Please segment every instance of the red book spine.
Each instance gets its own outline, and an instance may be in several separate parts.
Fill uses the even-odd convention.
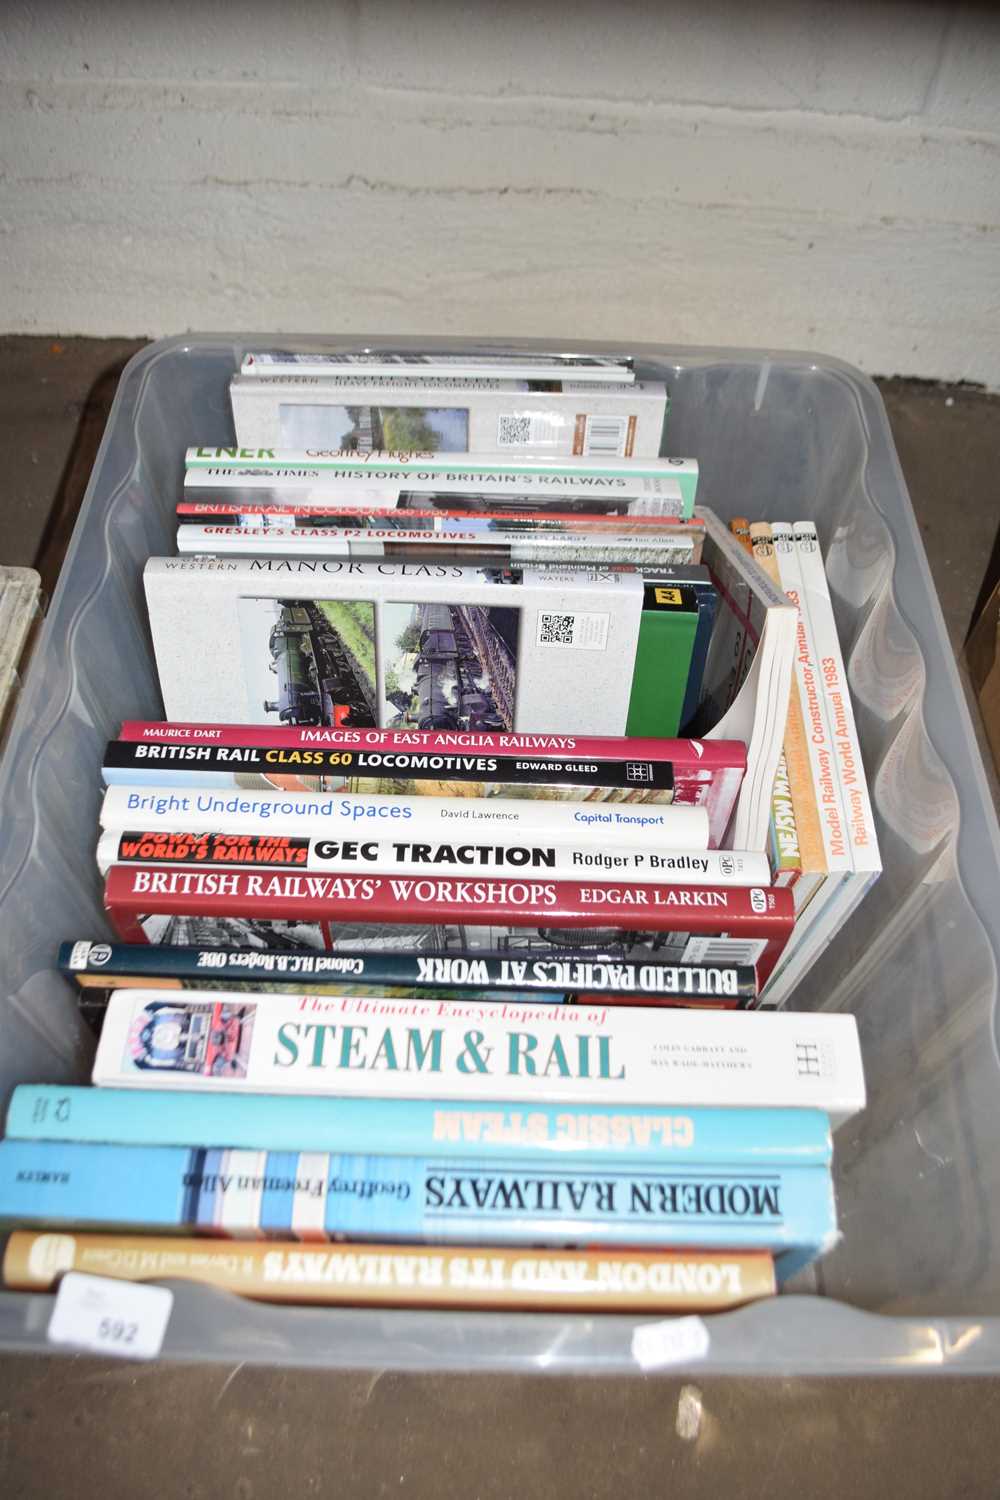
[[[617,929],[630,932],[678,932],[767,942],[757,964],[762,984],[790,935],[795,918],[792,893],[774,888],[643,886],[629,883],[400,876],[338,876],[286,871],[167,869],[114,865],[107,875],[105,902],[111,920],[125,941],[145,941],[139,920],[143,916],[207,916],[317,923],[326,929],[339,923],[400,924],[454,924],[571,929]]]
[[[334,748],[361,748],[384,751],[405,749],[441,753],[472,750],[504,755],[521,754],[540,759],[565,757],[605,760],[640,759],[672,762],[676,775],[698,773],[703,776],[723,771],[746,771],[746,749],[741,741],[609,737],[557,736],[458,731],[452,733],[366,729],[348,730],[273,725],[190,723],[162,723],[143,721],[124,721],[118,737],[122,740],[167,743],[211,743],[229,746],[258,746],[278,748],[305,748],[318,745]]]

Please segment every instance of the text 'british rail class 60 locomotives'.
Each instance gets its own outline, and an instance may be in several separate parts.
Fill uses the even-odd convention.
[[[269,636],[271,667],[277,678],[277,697],[264,703],[265,712],[277,714],[283,724],[309,726],[326,724],[341,727],[373,727],[376,723],[373,688],[354,656],[318,606],[310,601],[276,600],[278,614]]]

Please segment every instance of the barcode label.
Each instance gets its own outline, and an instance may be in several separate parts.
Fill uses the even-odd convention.
[[[564,648],[583,650],[602,650],[606,649],[610,617],[610,613],[560,613],[539,611],[537,620],[536,643],[539,647]]]
[[[626,451],[626,440],[629,423],[626,417],[590,416],[586,420],[583,450],[585,455],[623,456]]]
[[[767,947],[767,940],[740,939],[725,937],[709,937],[691,936],[680,959],[681,963],[732,964],[755,964]]]

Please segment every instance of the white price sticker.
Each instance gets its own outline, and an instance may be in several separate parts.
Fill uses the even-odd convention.
[[[708,1330],[703,1320],[698,1315],[665,1320],[655,1323],[641,1325],[634,1330],[632,1340],[632,1354],[641,1369],[648,1370],[700,1361],[707,1355],[710,1343]]]
[[[50,1343],[68,1345],[106,1356],[151,1360],[159,1354],[173,1305],[173,1292],[168,1289],[69,1271],[60,1282],[47,1334]]]

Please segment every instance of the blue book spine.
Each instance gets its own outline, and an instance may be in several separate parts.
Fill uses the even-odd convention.
[[[8,1138],[155,1146],[170,1145],[194,1147],[213,1140],[240,1149],[343,1152],[360,1150],[375,1155],[447,1152],[451,1158],[482,1161],[513,1156],[528,1162],[585,1155],[606,1162],[658,1165],[680,1163],[827,1165],[832,1157],[829,1123],[824,1112],[802,1108],[659,1108],[466,1102],[380,1098],[331,1098],[291,1095],[227,1095],[223,1093],[22,1085],[14,1090],[8,1112]]]
[[[218,1235],[486,1244],[609,1245],[759,1249],[787,1255],[798,1270],[806,1258],[834,1244],[837,1234],[831,1178],[827,1167],[678,1167],[632,1171],[590,1158],[528,1166],[521,1161],[458,1161],[447,1155],[412,1157],[322,1153],[257,1152],[8,1141],[0,1142],[0,1221],[19,1224],[196,1231]]]
[[[693,722],[700,703],[704,674],[715,621],[718,597],[714,587],[694,585],[698,607],[698,619],[689,670],[688,682],[679,720],[682,734],[687,733],[689,725]]]

